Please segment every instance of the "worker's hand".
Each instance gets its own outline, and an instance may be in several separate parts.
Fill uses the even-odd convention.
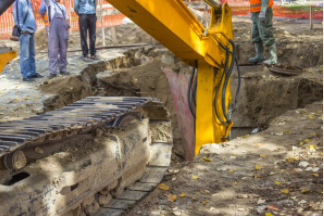
[[[259,19],[260,23],[265,23],[265,15],[266,11],[261,10],[260,14],[259,15]]]

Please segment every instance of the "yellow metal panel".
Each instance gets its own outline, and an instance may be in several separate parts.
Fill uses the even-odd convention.
[[[221,68],[224,63],[225,52],[219,47],[218,42],[220,41],[226,45],[227,41],[223,37],[209,34],[203,36],[205,29],[202,25],[181,0],[108,0],[111,4],[132,20],[139,26],[174,53],[179,58],[184,62],[194,67],[197,60],[203,60],[215,67]],[[217,22],[221,24],[222,15],[217,16]],[[232,25],[228,25],[228,28],[232,28]],[[225,4],[224,8],[229,8]],[[230,9],[226,12],[230,14]],[[231,38],[232,34],[228,37]]]
[[[4,68],[7,64],[9,62],[18,55],[16,53],[15,51],[9,51],[11,52],[0,53],[0,74]]]

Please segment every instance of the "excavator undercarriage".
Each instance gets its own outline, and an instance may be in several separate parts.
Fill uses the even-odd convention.
[[[1,215],[69,215],[73,216],[88,215],[119,215],[139,201],[161,181],[171,161],[172,137],[171,123],[168,112],[157,99],[136,97],[89,97],[60,109],[19,121],[8,122],[0,124],[0,154],[1,160],[0,209]]]

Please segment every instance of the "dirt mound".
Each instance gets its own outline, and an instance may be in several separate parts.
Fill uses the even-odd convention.
[[[75,77],[71,77],[57,78],[48,82],[45,82],[44,85],[40,86],[39,89],[44,92],[51,94],[55,94],[56,96],[45,102],[47,109],[44,111],[52,110],[56,109],[74,102],[75,101],[82,99],[90,95],[92,95],[92,90],[90,85],[84,85],[88,83],[83,81],[81,76],[77,76]]]
[[[48,38],[46,33],[46,29],[44,27],[43,29],[37,30],[35,34],[35,38],[36,50],[42,51],[43,50],[47,50],[48,48]]]

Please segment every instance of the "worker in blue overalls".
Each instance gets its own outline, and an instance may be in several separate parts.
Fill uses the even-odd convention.
[[[47,8],[47,12],[50,24],[49,27],[48,45],[49,55],[48,53],[49,59],[49,78],[53,78],[57,76],[57,69],[58,67],[61,75],[69,75],[66,69],[67,65],[67,53],[69,33],[69,29],[70,27],[69,22],[69,18],[67,14],[66,9],[64,5],[60,3],[60,0],[44,0]]]

